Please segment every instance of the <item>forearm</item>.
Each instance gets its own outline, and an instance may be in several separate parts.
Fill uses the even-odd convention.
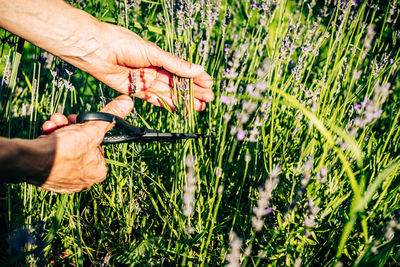
[[[17,139],[9,139],[0,137],[0,180],[4,182],[9,182],[13,183],[26,181],[38,185],[42,184],[50,172],[53,162],[55,154],[55,146],[53,142],[49,142],[49,139],[41,138],[33,140]]]
[[[63,59],[81,69],[87,70],[91,54],[95,53],[101,45],[98,34],[99,34],[98,28],[101,27],[101,23],[89,14],[73,7],[61,0],[0,0],[0,27],[1,27],[25,39],[35,45],[42,48]]]

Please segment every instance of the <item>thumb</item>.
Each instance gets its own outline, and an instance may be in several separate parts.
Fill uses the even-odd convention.
[[[153,66],[161,67],[166,70],[178,76],[189,78],[195,77],[201,74],[205,70],[202,66],[186,61],[179,57],[165,51],[158,47],[154,46],[153,54],[151,60]]]
[[[124,118],[132,111],[133,107],[133,103],[132,99],[128,96],[124,95],[120,95],[112,101],[105,106],[101,111],[102,112],[108,113]],[[91,121],[86,124],[89,125],[95,128],[96,129],[92,129],[98,134],[96,134],[100,141],[98,142],[99,144],[103,140],[104,134],[110,130],[114,125],[111,123],[103,121]]]

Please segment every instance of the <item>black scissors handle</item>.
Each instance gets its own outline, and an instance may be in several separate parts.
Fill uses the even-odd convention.
[[[131,142],[139,138],[145,134],[145,129],[131,125],[121,118],[112,114],[101,112],[85,112],[78,115],[77,119],[77,123],[83,123],[89,121],[102,121],[109,122],[115,124],[114,128],[120,131],[126,133],[119,135],[105,135],[105,136],[101,144],[104,145],[111,144],[115,144],[127,142]]]
[[[83,123],[89,121],[104,121],[116,124],[115,125],[112,131],[116,131],[117,130],[123,133],[119,135],[105,135],[105,136],[101,144],[103,145],[112,144],[124,143],[129,142],[150,142],[154,141],[165,142],[173,142],[178,140],[187,139],[195,139],[203,137],[211,137],[205,135],[199,134],[167,133],[163,133],[156,130],[134,126],[128,123],[123,119],[117,116],[108,113],[100,112],[85,112],[78,115],[77,120],[78,123]]]
[[[116,116],[112,114],[101,112],[85,112],[78,115],[77,120],[78,123],[82,123],[88,121],[104,121],[112,123],[114,123],[116,128],[120,129],[128,134],[137,135],[143,135],[145,132],[145,130],[139,127],[134,126],[129,124],[125,120],[120,117]]]

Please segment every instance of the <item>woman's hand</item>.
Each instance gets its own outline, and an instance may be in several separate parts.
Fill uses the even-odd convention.
[[[195,110],[201,110],[205,109],[205,102],[213,101],[214,95],[211,90],[212,78],[204,71],[202,67],[183,60],[164,51],[154,44],[144,40],[134,33],[122,27],[102,22],[85,12],[75,8],[61,0],[0,0],[0,27],[10,31],[22,37],[35,45],[44,49],[92,75],[99,80],[114,89],[125,94],[130,94],[130,82],[131,70],[135,73],[137,80],[137,89],[135,96],[158,106],[163,106],[161,98],[173,109],[171,91],[173,87],[172,80],[173,75],[189,78],[193,78],[194,84]]]
[[[205,109],[205,102],[213,101],[214,95],[211,89],[213,82],[211,77],[205,72],[201,66],[190,63],[161,49],[153,43],[144,40],[140,37],[127,29],[114,25],[103,23],[99,28],[98,47],[90,54],[86,55],[85,62],[91,62],[82,68],[102,82],[124,94],[129,94],[131,81],[130,77],[132,70],[136,78],[136,84],[137,88],[135,96],[158,106],[163,106],[161,98],[173,109],[172,95],[173,83],[173,74],[183,77],[193,78],[194,86],[195,109],[199,111]]]
[[[55,148],[55,153],[51,170],[47,178],[43,183],[43,178],[29,180],[28,182],[39,186],[43,189],[61,193],[79,192],[90,187],[95,183],[101,182],[106,178],[107,171],[106,163],[100,145],[106,132],[114,126],[110,123],[101,121],[96,121],[86,122],[82,124],[76,124],[76,115],[70,115],[68,118],[61,114],[53,114],[50,119],[44,123],[42,127],[44,132],[49,134],[36,139],[40,144]],[[133,103],[130,97],[122,95],[118,97],[103,108],[102,112],[110,113],[121,117],[125,117],[132,111]]]

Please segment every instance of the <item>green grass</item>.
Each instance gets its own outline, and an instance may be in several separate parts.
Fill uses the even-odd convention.
[[[215,80],[213,88],[216,98],[204,112],[185,111],[185,105],[193,105],[192,82],[178,78],[174,79],[175,114],[135,99],[135,111],[127,120],[134,124],[162,130],[213,134],[216,138],[176,143],[125,144],[102,147],[110,170],[105,181],[84,192],[68,195],[63,195],[42,191],[28,184],[4,185],[1,191],[1,225],[6,231],[2,232],[1,259],[9,263],[36,265],[50,263],[74,265],[162,265],[214,266],[228,264],[239,257],[243,266],[333,266],[340,265],[397,266],[400,260],[399,217],[400,199],[399,188],[400,148],[399,107],[399,52],[398,7],[391,16],[392,1],[379,3],[379,9],[362,1],[356,5],[318,3],[311,7],[309,2],[280,1],[270,7],[269,13],[253,7],[253,2],[241,1],[204,2],[192,15],[179,16],[179,2],[174,10],[169,1],[143,1],[128,10],[127,1],[87,1],[83,9],[101,20],[126,27],[169,51],[195,63],[202,64]],[[7,137],[34,138],[41,134],[40,126],[53,112],[76,113],[88,110],[96,110],[118,94],[90,76],[55,59],[49,65],[38,59],[44,52],[25,42],[15,41],[15,45],[2,43],[0,73],[4,76],[6,64],[5,55],[10,57],[10,83],[3,87],[0,106],[0,135]],[[252,222],[261,191],[276,166],[282,168],[276,188],[266,188],[271,194],[265,207],[271,208],[269,213],[262,217],[263,227],[257,232]],[[183,195],[192,168],[197,179],[193,215],[185,216],[183,212]],[[50,70],[66,68],[74,71],[73,76],[61,71],[58,77],[71,80],[76,89],[72,91],[54,86]],[[37,243],[24,246],[24,240],[17,242],[17,236],[31,236]],[[186,84],[187,101],[183,102],[179,87]],[[194,165],[185,166],[188,155],[196,156]],[[378,89],[390,83],[390,95]],[[234,242],[232,232],[243,242]],[[240,255],[231,247],[240,245]],[[0,31],[0,37],[9,36],[8,32]],[[17,251],[10,251],[11,246],[17,244]],[[194,18],[194,24],[186,23],[189,18]],[[189,2],[182,1],[184,10]]]

